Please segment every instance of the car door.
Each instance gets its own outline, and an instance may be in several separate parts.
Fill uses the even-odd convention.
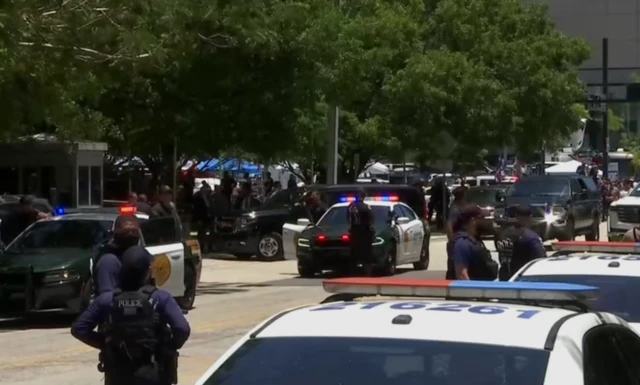
[[[395,224],[399,234],[399,238],[398,242],[397,249],[398,264],[402,264],[406,263],[410,260],[411,250],[411,239],[412,237],[410,233],[411,223],[401,225]],[[405,217],[405,212],[401,208],[400,204],[394,205],[392,210],[393,212],[394,221],[401,217]]]
[[[282,235],[283,255],[285,260],[293,260],[297,259],[296,252],[298,239],[301,232],[308,226],[306,225],[302,226],[297,224],[298,217],[295,213],[295,210],[292,210],[289,215],[283,227],[282,231]]]
[[[140,226],[146,249],[155,257],[152,266],[152,274],[158,287],[168,292],[175,297],[179,297],[183,296],[185,292],[184,277],[184,268],[185,250],[174,218],[170,217],[159,217],[143,221]]]
[[[574,221],[574,227],[577,229],[586,227],[585,224],[585,201],[583,198],[583,186],[579,183],[577,178],[570,179],[571,193],[571,203],[570,207]]]
[[[400,209],[404,212],[404,216],[410,219],[409,227],[410,239],[410,248],[409,257],[413,260],[419,260],[421,252],[423,239],[424,235],[424,227],[422,223],[412,209],[404,204],[400,204]]]

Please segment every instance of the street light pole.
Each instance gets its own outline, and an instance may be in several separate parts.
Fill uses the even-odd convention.
[[[608,102],[607,104],[608,96],[608,38],[602,38],[602,80],[603,86],[604,112],[602,119],[603,141],[604,150],[603,151],[603,170],[602,170],[604,179],[608,179],[609,175],[608,169],[609,163],[609,147],[608,112]]]
[[[327,138],[327,185],[333,185],[337,184],[338,149],[339,113],[339,108],[334,105],[330,105],[328,110]]]

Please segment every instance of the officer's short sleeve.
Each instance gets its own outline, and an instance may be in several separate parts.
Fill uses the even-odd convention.
[[[453,252],[453,259],[454,263],[457,267],[468,268],[470,261],[471,257],[472,249],[468,241],[461,239],[457,239],[453,245],[452,254]]]
[[[533,231],[529,230],[526,235],[528,245],[532,248],[532,255],[536,258],[534,259],[546,257],[546,252],[543,241],[540,236]]]

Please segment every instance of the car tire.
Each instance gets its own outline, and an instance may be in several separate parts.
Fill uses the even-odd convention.
[[[573,218],[569,218],[567,221],[566,225],[565,230],[560,236],[558,239],[561,241],[571,241],[575,240],[575,226]]]
[[[266,261],[275,261],[284,260],[282,235],[275,232],[271,232],[262,235],[258,242],[257,248],[256,255],[259,260]]]
[[[254,254],[250,253],[234,253],[236,254],[232,254],[239,260],[248,260],[252,258]]]
[[[184,277],[185,292],[183,296],[178,298],[178,303],[181,309],[188,311],[192,309],[195,301],[196,296],[197,282],[197,276],[195,268],[190,264],[185,264]]]
[[[430,261],[429,239],[425,236],[423,240],[421,252],[419,261],[413,263],[414,270],[421,270],[423,271],[428,269]]]
[[[385,263],[380,272],[380,275],[385,276],[392,276],[396,274],[397,261],[396,257],[397,257],[396,252],[397,248],[394,242],[389,248],[387,252],[387,257]]]
[[[585,240],[588,241],[599,241],[600,237],[600,226],[599,215],[598,217],[594,217],[594,220],[591,226],[589,231],[585,235]]]
[[[298,265],[298,273],[301,278],[314,278],[318,272],[316,269],[311,266],[302,265]]]

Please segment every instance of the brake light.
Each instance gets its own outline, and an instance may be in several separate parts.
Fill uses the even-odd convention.
[[[341,240],[344,242],[349,242],[350,240],[350,236],[347,234],[345,234],[341,236]]]
[[[134,214],[137,212],[137,208],[134,206],[121,206],[119,210],[120,214],[125,215],[129,215]]]
[[[317,236],[317,240],[318,242],[322,242],[326,241],[326,236],[322,235],[318,235],[320,236]]]

